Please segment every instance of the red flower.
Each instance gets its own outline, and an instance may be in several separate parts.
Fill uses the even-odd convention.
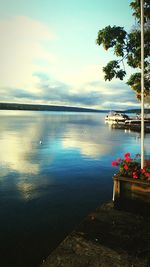
[[[125,153],[124,156],[126,158],[130,157],[130,153]]]
[[[116,161],[112,161],[112,166],[118,166],[120,164]]]
[[[147,178],[150,178],[150,173],[147,173],[145,174]]]
[[[125,161],[127,162],[131,162],[133,160],[130,158],[126,157]]]
[[[130,157],[130,153],[127,153],[123,156],[125,157],[125,161],[128,162],[132,161],[132,159]]]
[[[132,174],[134,179],[138,179],[138,176],[136,172],[132,172],[134,173]]]
[[[130,169],[129,168],[126,163],[124,166],[125,171],[126,170]]]
[[[117,160],[112,161],[112,166],[119,166],[119,169],[117,175],[120,176],[131,177],[134,179],[147,179],[149,182],[150,180],[150,160],[146,160],[143,169],[141,169],[140,161],[139,161],[138,157],[140,157],[140,154],[137,154],[136,157],[132,158],[131,159],[130,153],[125,153],[124,155],[124,159],[118,158],[117,159]]]

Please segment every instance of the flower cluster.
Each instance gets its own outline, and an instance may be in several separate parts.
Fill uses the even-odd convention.
[[[146,160],[144,164],[144,168],[142,169],[141,170],[140,158],[140,154],[137,154],[134,159],[132,157],[131,159],[130,153],[125,153],[124,157],[123,159],[119,158],[117,160],[113,161],[112,162],[112,166],[115,166],[119,168],[119,170],[117,174],[118,175],[126,177],[129,177],[134,179],[138,179],[149,180],[150,182],[150,160]]]

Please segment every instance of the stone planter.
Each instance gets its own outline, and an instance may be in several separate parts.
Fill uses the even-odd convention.
[[[114,176],[113,179],[114,183],[113,192],[113,201],[117,201],[130,200],[136,201],[147,204],[150,204],[150,181],[147,181],[124,177],[120,177]]]

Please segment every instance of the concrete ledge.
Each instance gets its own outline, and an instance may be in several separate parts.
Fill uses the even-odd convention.
[[[150,266],[150,217],[145,217],[114,209],[112,202],[104,205],[99,208],[93,213],[92,213],[81,223],[77,229],[70,234],[46,260],[46,261],[42,263],[41,267],[146,267]]]

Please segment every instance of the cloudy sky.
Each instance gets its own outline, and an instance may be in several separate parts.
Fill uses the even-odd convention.
[[[123,109],[135,107],[139,105],[133,92],[125,83],[118,80],[110,82],[105,82],[102,68],[109,60],[114,59],[113,52],[106,52],[100,47],[96,45],[97,32],[101,29],[108,25],[115,25],[124,26],[126,30],[130,29],[134,23],[131,10],[129,6],[131,0],[54,0],[0,0],[0,34],[1,38],[0,47],[0,88],[1,102],[9,102],[58,105],[62,105],[103,109],[111,109],[116,108]]]

